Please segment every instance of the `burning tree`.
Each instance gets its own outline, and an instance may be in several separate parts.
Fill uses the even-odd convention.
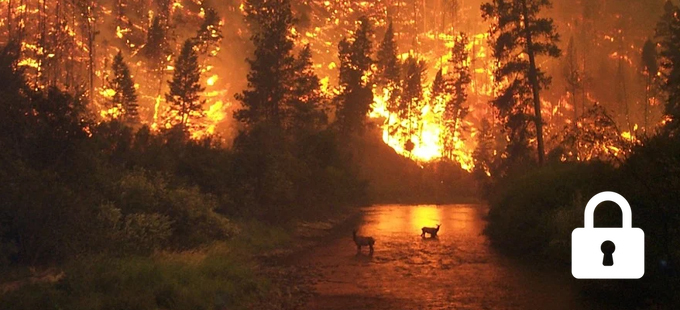
[[[137,95],[134,83],[130,74],[129,68],[123,59],[122,53],[120,50],[115,57],[112,64],[113,78],[109,79],[108,84],[109,92],[112,94],[111,99],[111,107],[114,111],[110,115],[116,118],[116,114],[120,114],[121,118],[128,122],[138,121],[138,110]]]
[[[344,137],[348,137],[352,134],[357,133],[362,133],[365,123],[366,116],[370,110],[373,100],[372,85],[370,81],[369,73],[373,62],[371,58],[372,50],[372,43],[370,39],[372,35],[372,31],[369,20],[365,17],[361,17],[357,22],[358,26],[351,40],[345,37],[339,44],[340,72],[340,86],[342,90],[338,98],[338,104],[336,116],[339,128]]]
[[[168,81],[170,90],[166,95],[166,100],[170,105],[170,115],[168,121],[173,126],[177,125],[186,130],[192,119],[203,117],[203,105],[205,101],[201,99],[200,93],[205,90],[200,83],[200,79],[201,75],[198,62],[198,57],[193,39],[187,39],[184,44],[180,54],[175,63],[175,68],[172,81]]]
[[[622,136],[614,118],[608,114],[605,108],[599,104],[595,104],[583,113],[578,122],[579,126],[576,130],[570,127],[559,133],[561,144],[558,148],[554,150],[553,154],[561,156],[560,160],[570,160],[587,161],[592,160],[611,161],[615,160],[622,161],[633,146],[633,141],[629,135],[627,139]],[[563,152],[560,155],[558,151]]]
[[[147,58],[149,71],[151,74],[151,78],[159,80],[157,94],[160,95],[162,87],[163,76],[168,63],[171,58],[171,52],[170,45],[167,38],[167,21],[163,20],[160,16],[155,16],[148,31],[146,43],[141,50],[141,55]]]
[[[508,149],[509,157],[518,158],[528,155],[529,142],[533,136],[537,138],[538,164],[544,163],[544,147],[540,92],[550,84],[550,77],[537,67],[536,56],[546,55],[552,57],[559,57],[561,52],[555,43],[559,41],[559,36],[556,32],[552,19],[538,16],[542,8],[548,8],[552,5],[549,0],[494,0],[482,6],[483,16],[487,21],[491,21],[490,35],[493,54],[498,62],[498,68],[495,73],[496,80],[502,83],[500,94],[497,98],[493,100],[493,104],[498,110],[511,139]],[[535,133],[530,132],[529,123],[534,123]],[[533,103],[533,117],[530,113]]]
[[[197,32],[196,37],[197,47],[200,53],[211,56],[215,56],[219,50],[220,43],[223,38],[221,27],[221,21],[217,11],[209,7],[205,12],[203,22]]]

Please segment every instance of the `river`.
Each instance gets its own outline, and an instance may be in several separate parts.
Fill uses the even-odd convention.
[[[570,272],[548,272],[544,270],[537,270],[527,263],[507,258],[493,250],[484,235],[484,208],[478,205],[381,205],[365,208],[362,221],[356,225],[360,234],[376,238],[375,251],[371,256],[366,248],[357,256],[350,229],[345,234],[329,240],[298,259],[297,264],[308,270],[315,293],[304,308],[309,309],[590,309],[577,296],[578,292],[561,279]],[[420,238],[421,227],[442,225],[437,239]]]

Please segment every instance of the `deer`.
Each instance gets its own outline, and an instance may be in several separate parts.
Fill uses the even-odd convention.
[[[422,232],[421,237],[425,237],[426,234],[430,234],[431,238],[435,238],[436,237],[441,225],[439,224],[437,224],[436,228],[430,227],[422,227]]]
[[[357,230],[353,230],[353,240],[357,247],[357,253],[358,255],[361,251],[362,246],[368,246],[370,250],[370,254],[373,254],[374,250],[375,239],[373,237],[367,236],[358,236],[357,234]]]

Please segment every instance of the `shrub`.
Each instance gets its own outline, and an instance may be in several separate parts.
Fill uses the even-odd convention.
[[[215,212],[218,206],[216,198],[209,194],[204,194],[196,187],[184,187],[170,188],[164,178],[157,175],[149,179],[144,171],[135,171],[124,176],[120,181],[115,192],[120,194],[110,196],[125,216],[124,220],[126,227],[130,227],[129,236],[137,236],[133,238],[142,238],[142,236],[136,235],[135,231],[142,230],[144,235],[154,232],[162,234],[154,237],[148,236],[143,238],[148,241],[158,242],[162,240],[168,239],[172,247],[184,249],[208,243],[215,240],[224,240],[234,235],[237,228],[225,217]],[[166,238],[165,234],[168,224],[172,232],[170,236]]]

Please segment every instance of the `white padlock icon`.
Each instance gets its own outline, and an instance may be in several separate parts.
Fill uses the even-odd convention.
[[[632,211],[626,199],[618,193],[606,191],[593,196],[586,205],[584,216],[584,228],[575,228],[572,233],[572,275],[578,279],[640,279],[644,274],[644,230],[632,227]],[[594,211],[599,204],[606,201],[610,201],[615,203],[621,208],[623,228],[594,228]]]

